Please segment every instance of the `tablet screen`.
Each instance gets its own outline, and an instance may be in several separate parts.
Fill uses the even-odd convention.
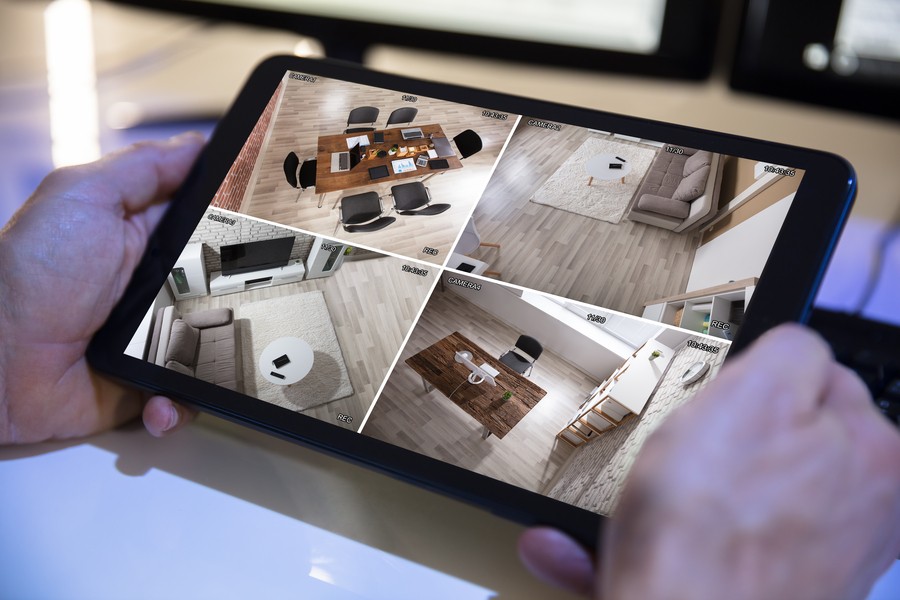
[[[286,73],[193,233],[125,353],[245,395],[600,514],[611,512],[632,462],[646,435],[717,374],[741,323],[804,172],[791,166],[757,161],[618,131],[606,131],[291,71]],[[386,176],[372,181],[372,169],[380,169]]]

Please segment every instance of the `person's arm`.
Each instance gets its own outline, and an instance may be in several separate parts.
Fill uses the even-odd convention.
[[[524,560],[538,575],[574,590],[593,589],[597,597],[619,600],[654,598],[690,599],[827,598],[862,598],[900,552],[900,433],[876,411],[867,390],[853,373],[834,362],[827,345],[816,335],[797,326],[782,326],[764,336],[740,357],[729,363],[697,397],[673,413],[645,443],[634,465],[606,532],[600,560],[601,576],[584,568],[565,571],[563,562],[536,550],[549,535],[544,529],[527,532],[520,545]],[[555,533],[555,544],[564,546],[571,557],[579,552],[574,542]],[[568,558],[567,564],[585,564]]]
[[[142,143],[89,164],[61,169],[50,174],[0,233],[0,371],[0,444],[26,443],[88,435],[117,425],[142,413],[143,395],[94,374],[83,357],[88,343],[119,300],[143,252],[149,235],[163,214],[171,194],[180,186],[203,144],[202,136],[188,133],[165,142]],[[190,417],[190,412],[161,397],[154,397],[143,409],[147,429],[156,435],[175,428]]]

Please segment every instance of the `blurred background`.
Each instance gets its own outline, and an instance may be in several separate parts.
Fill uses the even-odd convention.
[[[56,166],[81,163],[141,139],[161,139],[192,128],[210,133],[256,63],[273,54],[338,57],[383,71],[506,92],[824,150],[844,156],[857,170],[860,184],[855,209],[819,298],[819,305],[846,311],[858,306],[869,280],[898,281],[890,257],[900,258],[896,232],[900,206],[900,0],[826,0],[815,5],[791,0],[745,0],[741,2],[641,0],[625,3],[608,0],[457,0],[451,4],[397,3],[392,6],[360,0],[180,0],[108,2],[80,0],[2,0],[0,8],[0,224],[5,224],[47,173]],[[281,511],[286,514],[484,586],[490,597],[538,598],[548,594],[517,566],[511,548],[519,528],[462,505],[313,455],[289,445],[271,449],[275,442],[204,419],[209,429],[223,432],[216,445],[252,441],[244,451],[289,455],[294,469],[307,469],[311,461],[358,487],[363,482],[379,502],[400,502],[404,509],[378,509],[378,502],[356,504],[354,522],[380,518],[386,524],[379,535],[337,525],[334,516]],[[868,315],[900,324],[898,287],[881,283]],[[893,572],[872,597],[899,597],[900,587]],[[442,523],[423,522],[423,502],[429,515],[451,515]],[[403,531],[405,513],[424,531]],[[116,437],[97,444],[107,450],[119,447]],[[212,487],[238,489],[238,478],[227,483]],[[461,549],[471,546],[481,550],[471,555]],[[446,543],[456,551],[439,550]]]

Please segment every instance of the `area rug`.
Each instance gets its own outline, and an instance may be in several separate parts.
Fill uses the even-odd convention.
[[[616,224],[621,221],[630,202],[656,154],[656,149],[605,139],[591,138],[586,140],[538,190],[530,200],[536,203]],[[599,154],[608,154],[625,158],[631,167],[624,184],[618,180],[595,180],[588,186],[589,176],[584,165],[590,158]]]
[[[314,291],[244,304],[235,310],[241,321],[241,336],[245,394],[293,410],[304,410],[352,395],[353,389],[322,291]],[[277,338],[291,336],[305,340],[314,350],[314,362],[309,374],[300,381],[290,386],[275,385],[263,378],[259,372],[259,357],[268,344]]]

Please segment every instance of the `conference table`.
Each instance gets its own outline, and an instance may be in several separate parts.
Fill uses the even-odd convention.
[[[462,168],[462,163],[451,147],[448,139],[440,124],[426,124],[407,127],[401,127],[365,132],[319,136],[317,145],[316,192],[322,194],[380,183],[419,177],[444,171]],[[331,157],[334,152],[347,152],[353,145],[353,139],[366,136],[368,143],[365,147],[365,153],[358,165],[346,171],[331,172]],[[423,138],[404,140],[400,130],[412,128],[421,129]],[[394,161],[410,158],[414,168],[402,171],[396,171]],[[378,167],[386,167],[387,176],[376,179],[371,178],[369,170]],[[424,166],[415,166],[417,158],[424,155],[430,161]],[[406,148],[406,152],[389,153],[394,145]],[[375,133],[383,134],[383,142],[375,142]],[[446,167],[436,168],[444,164],[437,161],[446,161]],[[429,149],[434,154],[433,158],[429,156]]]
[[[548,393],[524,376],[511,369],[459,332],[454,332],[407,359],[405,363],[421,376],[426,392],[430,390],[429,385],[441,392],[484,427],[484,439],[491,433],[501,440]],[[466,381],[470,373],[469,368],[455,360],[455,352],[464,350],[471,352],[472,356],[471,362],[478,366],[486,365],[499,373],[494,376],[496,387],[485,381],[480,384],[473,384]],[[511,394],[507,400],[503,399],[507,391]]]

